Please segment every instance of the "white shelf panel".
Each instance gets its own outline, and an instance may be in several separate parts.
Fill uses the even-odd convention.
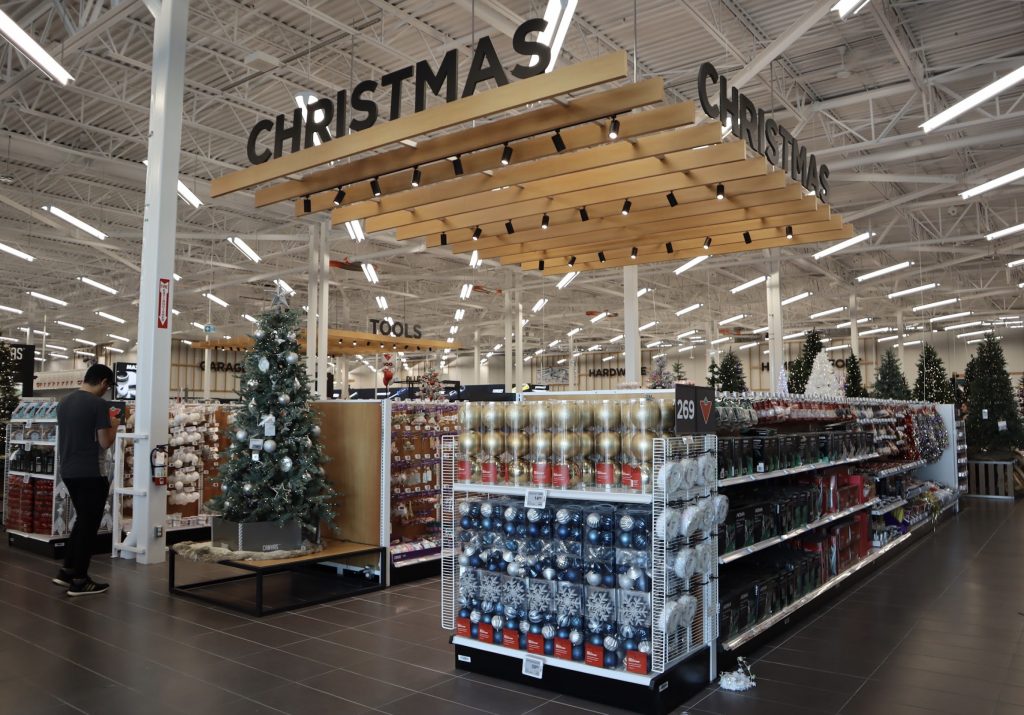
[[[13,418],[9,421],[12,423],[24,424],[29,423],[57,423],[57,418],[53,418]]]
[[[7,534],[14,534],[29,539],[45,542],[49,542],[67,538],[67,534],[59,535],[52,535],[32,533],[11,529],[7,529]]]
[[[453,644],[485,651],[523,660],[529,658],[543,661],[545,667],[559,668],[634,684],[649,686],[657,674],[643,675],[595,667],[574,661],[559,659],[548,656],[536,655],[521,651],[485,643],[473,639],[456,636],[452,639]]]
[[[54,481],[54,475],[50,474],[35,473],[11,470],[7,473],[11,476],[26,477],[36,479],[42,479],[50,481]]]
[[[865,455],[842,460],[819,462],[769,472],[719,479],[718,484],[719,488],[724,487],[784,477],[830,467],[835,467],[873,459],[879,456],[876,452]]]
[[[727,564],[749,555],[782,543],[799,535],[828,524],[875,505],[879,502],[877,498],[868,502],[851,507],[839,512],[833,513],[786,533],[722,555],[719,559],[720,564]]]
[[[904,506],[908,503],[904,498],[878,509],[872,509],[872,516],[881,516]]]
[[[13,444],[27,445],[46,446],[56,446],[56,442],[52,440],[17,440],[13,439],[9,441]]]
[[[652,494],[624,491],[584,490],[572,489],[568,490],[556,489],[544,489],[548,499],[584,500],[605,502],[651,504],[653,500]],[[453,487],[456,493],[492,494],[525,497],[527,491],[538,491],[539,487],[518,486],[456,483]]]
[[[927,464],[924,460],[917,460],[900,466],[880,471],[875,475],[875,479],[882,479],[900,475],[914,470],[924,466]]]

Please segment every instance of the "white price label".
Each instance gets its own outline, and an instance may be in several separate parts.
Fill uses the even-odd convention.
[[[982,409],[982,419],[988,419],[988,410],[989,409],[986,408]]]
[[[765,471],[765,466],[763,462],[759,462],[756,467],[756,472],[759,473],[764,473]]]
[[[543,509],[546,505],[546,490],[542,489],[528,489],[525,494],[525,506],[528,508],[534,508]]]
[[[251,438],[249,441],[249,449],[251,450],[258,451],[263,449],[264,440],[260,438]]]
[[[523,660],[522,669],[522,673],[523,675],[539,679],[543,679],[544,661],[538,658],[525,657]]]
[[[999,432],[1004,432],[1008,429],[1006,420],[999,420],[997,423],[997,428]]]

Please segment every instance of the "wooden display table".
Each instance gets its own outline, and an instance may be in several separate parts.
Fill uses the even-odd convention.
[[[182,584],[177,583],[177,552],[171,548],[168,563],[170,592],[241,611],[257,617],[341,599],[385,588],[386,550],[381,546],[328,539],[324,549],[315,553],[283,559],[258,561],[229,559],[210,563],[181,560],[190,565],[190,570],[198,571],[207,578]],[[221,576],[225,569],[234,569],[246,572],[239,575]]]

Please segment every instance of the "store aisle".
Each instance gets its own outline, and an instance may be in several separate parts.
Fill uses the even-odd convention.
[[[622,711],[455,671],[446,636],[438,627],[438,582],[423,582],[295,613],[252,619],[167,595],[165,569],[99,559],[95,575],[114,584],[110,594],[73,602],[48,583],[55,566],[47,560],[0,546],[0,715],[128,714],[251,715],[319,712],[352,715],[376,712],[407,714],[579,715],[589,710],[616,715]],[[1024,537],[1024,507],[972,500],[967,509],[832,606],[764,648],[752,663],[759,687],[742,695],[707,689],[679,712],[698,714],[831,715],[1024,714],[1024,654],[1018,655],[1024,623],[1024,562],[1019,556]]]

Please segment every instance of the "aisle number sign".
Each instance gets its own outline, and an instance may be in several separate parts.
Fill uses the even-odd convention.
[[[678,435],[713,433],[717,426],[717,411],[714,405],[714,390],[709,387],[700,387],[690,384],[676,383],[675,390],[675,418],[674,433]]]

